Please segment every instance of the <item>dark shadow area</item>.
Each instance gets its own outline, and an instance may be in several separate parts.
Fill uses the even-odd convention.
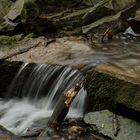
[[[124,117],[132,119],[137,121],[140,122],[140,112],[130,109],[125,106],[121,104],[117,104],[116,113],[119,115],[123,115]]]

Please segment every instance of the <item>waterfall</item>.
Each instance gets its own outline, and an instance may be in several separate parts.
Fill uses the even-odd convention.
[[[33,68],[28,65],[31,65],[26,63],[21,66],[21,67],[10,86],[8,91],[6,94],[7,98],[3,99],[0,100],[0,124],[2,125],[9,130],[16,134],[23,134],[27,132],[29,128],[33,126],[35,122],[40,120],[46,118],[50,117],[55,107],[55,105],[59,98],[61,94],[63,94],[74,85],[83,78],[83,76],[78,70],[74,70],[68,67],[53,65],[40,64],[35,66]],[[83,89],[81,89],[72,104],[70,108],[70,110],[67,116],[68,117],[82,117],[83,113],[83,110],[87,92]]]

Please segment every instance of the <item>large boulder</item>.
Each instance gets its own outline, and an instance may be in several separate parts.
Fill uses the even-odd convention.
[[[95,112],[91,112],[85,115],[84,119],[85,123],[90,124],[90,125],[92,129],[93,130],[99,133],[104,135],[105,136],[109,137],[114,140],[138,140],[140,137],[140,123],[134,121],[123,117],[122,116],[118,116],[107,110],[102,110],[104,111]]]
[[[135,83],[135,81],[131,81],[128,79],[123,77],[123,73],[122,75],[117,74],[119,75],[117,76],[116,70],[113,74],[113,70],[108,72],[103,69],[103,67],[99,67],[94,70],[90,71],[87,75],[87,85],[86,85],[89,97],[90,97],[91,107],[93,104],[93,109],[95,110],[99,110],[108,109],[113,111],[117,111],[120,113],[124,113],[128,116],[132,114],[127,113],[132,111],[140,114],[140,87],[139,83]]]

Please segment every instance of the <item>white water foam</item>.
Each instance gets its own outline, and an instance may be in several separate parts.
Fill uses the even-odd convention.
[[[128,27],[124,33],[125,34],[130,34],[134,36],[139,37],[140,35],[140,34],[135,33],[131,27]]]

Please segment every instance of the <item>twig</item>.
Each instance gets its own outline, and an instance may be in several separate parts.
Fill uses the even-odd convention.
[[[117,136],[120,129],[120,126],[117,115],[115,114],[114,114],[112,119],[113,123],[113,132],[114,136]]]

